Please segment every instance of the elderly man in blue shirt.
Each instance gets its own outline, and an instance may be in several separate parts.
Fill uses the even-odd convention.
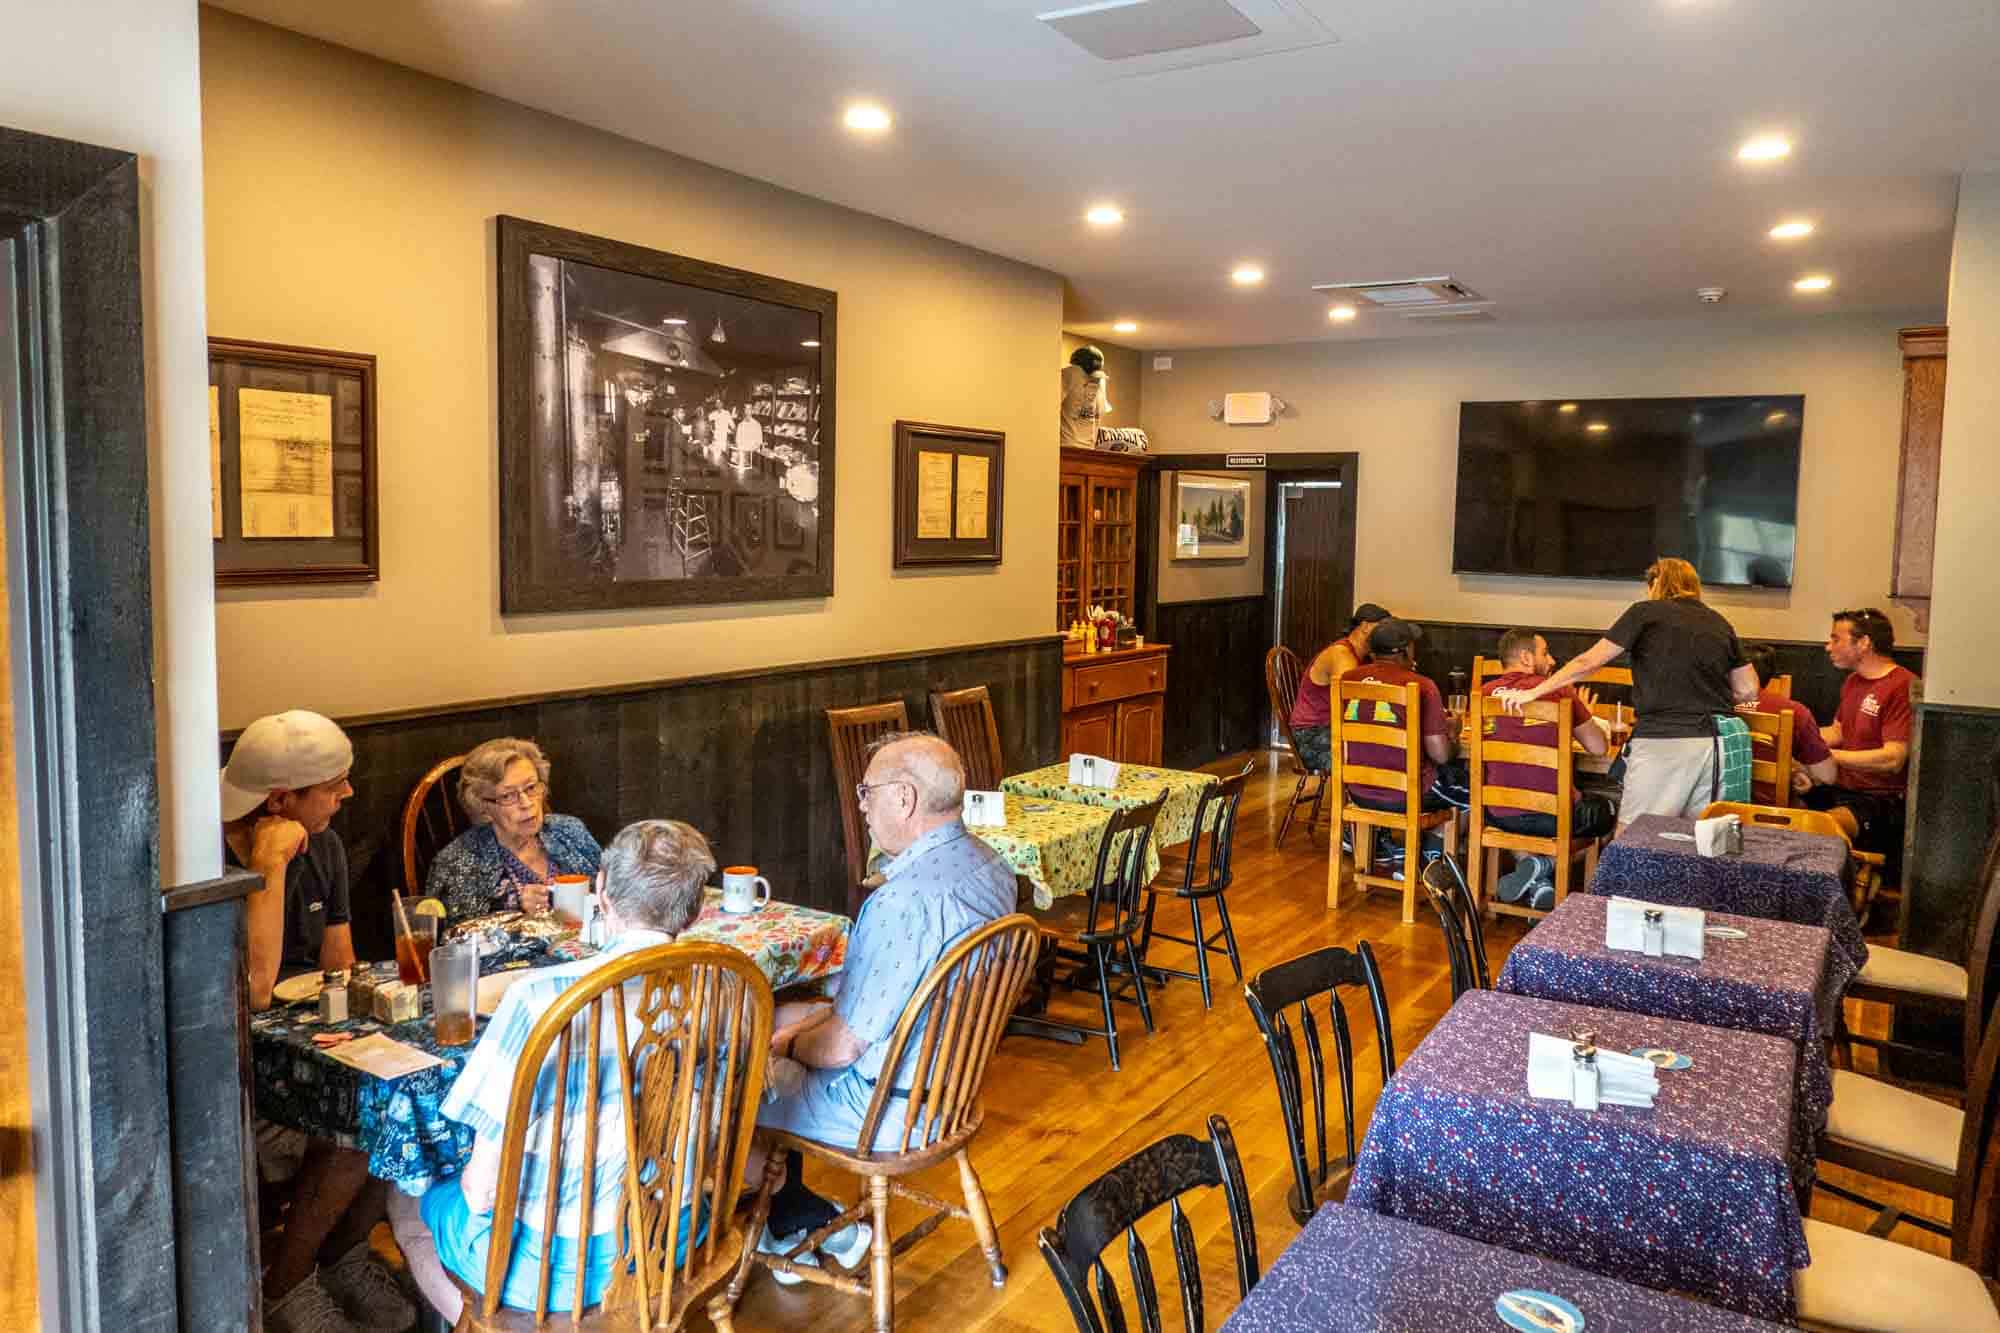
[[[920,984],[951,947],[968,934],[1016,909],[1015,873],[988,844],[966,831],[960,819],[966,770],[953,748],[933,734],[905,733],[885,737],[871,747],[869,768],[856,792],[873,843],[890,858],[882,868],[886,881],[868,897],[853,928],[835,1003],[779,1005],[773,1052],[804,1067],[795,1087],[765,1102],[758,1124],[840,1147],[857,1148],[863,1119],[880,1078],[908,1079],[921,1044],[912,1040],[899,1070],[883,1070],[888,1040]],[[873,1232],[858,1222],[830,1238],[823,1248],[846,1266],[867,1254]],[[897,1097],[887,1108],[873,1147],[892,1151],[900,1146],[904,1098]],[[783,1253],[804,1238],[801,1232],[779,1237],[768,1232],[759,1243],[768,1252]],[[775,1271],[772,1275],[787,1286],[802,1279]]]

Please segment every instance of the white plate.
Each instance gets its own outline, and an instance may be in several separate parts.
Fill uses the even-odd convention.
[[[273,998],[284,1003],[296,1003],[316,999],[322,987],[322,974],[318,972],[305,972],[280,981],[273,987]]]

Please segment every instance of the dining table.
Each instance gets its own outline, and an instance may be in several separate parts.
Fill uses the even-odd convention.
[[[1544,1333],[1768,1333],[1783,1326],[1537,1256],[1495,1246],[1350,1205],[1330,1202],[1316,1213],[1222,1326],[1223,1333],[1480,1333],[1507,1328]]]
[[[427,987],[419,1018],[389,1025],[361,1015],[334,1024],[320,1021],[314,1000],[272,1007],[251,1018],[251,1055],[255,1110],[260,1118],[366,1153],[370,1174],[418,1196],[437,1180],[454,1175],[471,1149],[471,1130],[442,1116],[439,1109],[474,1045],[442,1045],[436,1041]],[[776,990],[820,982],[841,972],[851,923],[847,917],[773,899],[753,913],[723,912],[719,890],[709,889],[697,919],[677,936],[677,942],[725,943],[751,957]],[[547,966],[592,955],[595,951],[550,918],[523,924],[519,913],[504,913],[455,924],[453,937],[473,933],[494,944],[481,957],[482,982],[511,970]],[[312,1038],[337,1032],[360,1038],[379,1033],[437,1059],[438,1064],[386,1079],[341,1062]]]
[[[1702,958],[1650,957],[1639,951],[1608,948],[1605,941],[1610,898],[1585,894],[1567,897],[1515,944],[1494,984],[1495,991],[1769,1035],[1789,1040],[1795,1048],[1793,1174],[1796,1189],[1809,1192],[1833,1090],[1825,1036],[1835,1030],[1840,1004],[1855,968],[1826,928],[1719,913],[1706,913]]]
[[[997,826],[967,826],[967,830],[987,843],[1031,886],[1035,908],[1047,911],[1058,898],[1088,894],[1095,878],[1099,847],[1113,814],[1108,806],[1021,795],[1003,788],[1004,824]],[[1148,883],[1159,872],[1160,862],[1157,837],[1148,843],[1143,873]],[[1113,856],[1120,854],[1126,833],[1113,848]]]
[[[1687,1293],[1758,1318],[1791,1321],[1794,1311],[1792,1272],[1811,1263],[1790,1166],[1796,1055],[1790,1042],[1768,1035],[1476,989],[1462,995],[1383,1088],[1351,1179],[1346,1203],[1486,1243],[1550,1257],[1635,1285]],[[1536,1031],[1568,1040],[1586,1032],[1603,1051],[1663,1050],[1688,1060],[1687,1068],[1660,1069],[1658,1095],[1650,1108],[1607,1105],[1593,1111],[1529,1095],[1526,1071],[1529,1036]]]
[[[1644,814],[1629,822],[1603,850],[1587,889],[1591,894],[1624,896],[1656,903],[1824,927],[1857,972],[1867,962],[1868,948],[1848,895],[1852,865],[1847,842],[1841,837],[1743,824],[1741,854],[1703,856],[1696,851],[1693,819]]]
[[[1158,846],[1171,847],[1190,841],[1195,832],[1195,821],[1204,792],[1220,783],[1217,775],[1207,772],[1130,764],[1121,765],[1116,782],[1108,788],[1070,782],[1067,761],[1063,761],[1002,779],[1001,791],[1029,798],[1120,809],[1138,808],[1164,793],[1166,798],[1155,821],[1153,840]],[[1211,805],[1208,821],[1212,824],[1216,807]]]

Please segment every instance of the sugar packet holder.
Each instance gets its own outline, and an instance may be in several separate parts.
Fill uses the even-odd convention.
[[[1071,785],[1110,789],[1116,786],[1122,765],[1108,759],[1086,754],[1072,754],[1069,759],[1068,780]]]
[[[964,793],[962,809],[962,822],[968,827],[1005,827],[1006,815],[1004,796],[1002,792],[969,790]]]

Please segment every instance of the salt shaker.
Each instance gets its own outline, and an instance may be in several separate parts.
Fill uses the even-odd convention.
[[[1578,1043],[1573,1048],[1572,1103],[1577,1110],[1596,1111],[1600,1105],[1599,1069],[1596,1060],[1597,1048],[1593,1045]]]
[[[1645,909],[1643,916],[1643,954],[1648,957],[1664,957],[1664,914],[1662,909],[1654,907]]]
[[[322,973],[322,985],[318,999],[318,1011],[321,1021],[325,1023],[345,1022],[349,1016],[348,972],[343,969]]]

